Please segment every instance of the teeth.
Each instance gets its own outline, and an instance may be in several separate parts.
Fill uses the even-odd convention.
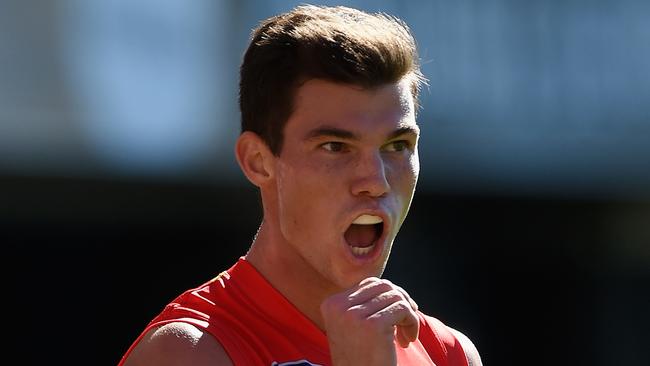
[[[355,219],[352,223],[354,224],[363,225],[372,225],[377,224],[383,222],[382,218],[378,216],[373,215],[363,214]]]
[[[355,256],[362,256],[367,254],[374,248],[375,244],[372,245],[368,247],[350,247],[352,251]]]

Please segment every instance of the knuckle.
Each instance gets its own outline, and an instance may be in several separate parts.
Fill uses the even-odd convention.
[[[390,281],[382,279],[376,282],[375,285],[380,291],[384,292],[388,292],[393,290],[394,288],[393,284]]]
[[[388,292],[390,294],[391,298],[395,300],[396,301],[402,301],[406,300],[406,299],[403,293],[397,290],[393,289],[392,290]]]
[[[375,329],[384,327],[385,323],[385,321],[382,317],[377,315],[373,315],[373,316],[368,317],[364,323],[367,329]]]
[[[358,306],[354,306],[344,310],[342,314],[344,319],[348,322],[355,322],[362,318],[363,310]]]
[[[370,283],[375,283],[380,281],[382,280],[376,277],[369,277],[364,279],[358,284],[362,285]]]
[[[403,299],[400,294],[395,291],[387,291],[378,296],[376,299],[373,299],[378,303],[395,303],[399,301],[404,300]]]
[[[392,304],[390,308],[390,312],[394,314],[402,314],[407,315],[412,313],[412,309],[408,302],[402,300],[396,302]]]
[[[409,313],[412,309],[411,305],[407,302],[409,301],[400,300],[396,302],[399,311],[409,311]]]
[[[378,281],[387,286],[394,287],[394,284],[390,281],[387,279],[381,279]]]
[[[405,301],[401,300],[397,300],[399,301],[395,301],[390,307],[393,312],[401,312],[407,309],[408,307]]]

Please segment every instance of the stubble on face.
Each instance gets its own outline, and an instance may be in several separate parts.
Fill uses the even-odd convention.
[[[346,288],[369,276],[380,276],[385,267],[393,240],[407,213],[412,199],[419,171],[417,148],[418,131],[414,116],[412,95],[406,81],[370,90],[319,80],[310,80],[300,87],[297,93],[294,112],[285,126],[283,149],[277,160],[276,185],[277,204],[273,211],[278,223],[278,240],[283,242],[287,257],[298,267],[313,271],[316,276],[341,288]],[[376,259],[364,264],[351,261],[344,235],[356,215],[372,209],[386,216],[388,234]],[[409,148],[395,152],[402,142]],[[403,135],[394,136],[396,131],[406,131]]]

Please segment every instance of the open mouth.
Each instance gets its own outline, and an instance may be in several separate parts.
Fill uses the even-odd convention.
[[[355,257],[365,257],[374,249],[383,232],[383,219],[378,216],[364,214],[355,219],[345,233],[345,239],[352,252]]]

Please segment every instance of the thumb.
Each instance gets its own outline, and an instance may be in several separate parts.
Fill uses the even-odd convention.
[[[410,342],[413,342],[417,340],[419,333],[419,328],[420,324],[416,317],[409,316],[403,320],[403,321],[396,325],[396,332],[395,337],[399,344],[404,348],[406,348]]]

